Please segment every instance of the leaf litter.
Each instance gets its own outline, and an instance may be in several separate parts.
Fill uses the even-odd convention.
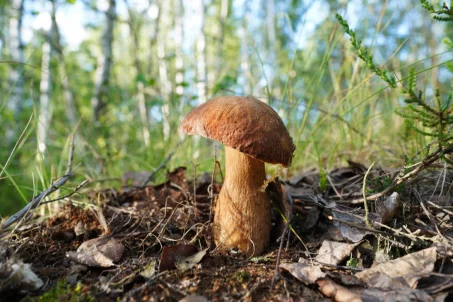
[[[0,256],[0,289],[2,297],[16,300],[27,296],[32,299],[63,282],[82,290],[72,295],[99,300],[144,301],[290,301],[330,299],[336,301],[447,301],[453,288],[452,237],[452,202],[453,172],[432,169],[415,177],[396,191],[370,202],[372,229],[365,224],[363,206],[352,202],[361,197],[361,189],[366,167],[350,161],[350,166],[332,170],[328,175],[329,183],[325,191],[319,189],[320,175],[314,170],[269,185],[268,194],[277,210],[273,211],[273,230],[270,243],[264,255],[247,259],[236,251],[222,252],[214,248],[210,221],[212,202],[222,186],[218,183],[211,183],[212,177],[203,175],[195,181],[186,179],[186,168],[181,167],[167,174],[167,181],[161,184],[143,186],[150,174],[146,172],[130,173],[123,177],[124,186],[118,190],[85,191],[89,203],[70,199],[55,216],[47,218],[36,215],[34,220],[1,238],[4,251]],[[277,257],[280,237],[290,210],[285,194],[290,194],[294,203],[290,230],[281,253],[282,274],[271,289]],[[13,276],[11,268],[16,263],[30,269],[31,285],[15,288],[5,285]],[[367,178],[369,194],[381,190],[385,179],[393,177],[395,173],[373,168]],[[23,277],[22,281],[14,279],[16,284],[25,284],[27,277]],[[436,177],[443,175],[442,186]],[[72,292],[66,292],[65,297],[70,297]]]

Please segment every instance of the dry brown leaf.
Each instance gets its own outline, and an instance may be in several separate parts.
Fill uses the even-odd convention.
[[[340,242],[337,242],[325,240],[322,244],[321,248],[319,249],[318,254],[315,259],[322,264],[337,265],[347,257],[348,257],[357,245],[359,243],[353,244],[344,243]]]
[[[193,245],[178,244],[174,246],[163,246],[159,267],[159,273],[167,270],[171,270],[176,268],[175,263],[176,260],[191,256],[197,253],[198,249]]]
[[[194,294],[192,294],[185,297],[178,301],[181,302],[207,302],[210,301],[206,298],[202,296]]]
[[[108,267],[113,266],[115,262],[120,260],[123,254],[124,250],[124,245],[111,236],[106,235],[83,242],[79,247],[76,252],[68,252],[67,255],[72,261],[82,264],[90,266],[99,267]]]
[[[330,278],[326,277],[318,280],[315,282],[319,285],[319,290],[326,296],[332,299],[337,302],[362,302],[360,295],[344,287],[333,282]]]
[[[317,280],[326,276],[325,272],[322,272],[320,266],[316,265],[312,265],[308,263],[303,263],[297,262],[299,263],[284,263],[280,264],[280,268],[287,270],[290,274],[306,284],[314,284]]]
[[[339,212],[332,210],[332,214],[335,219],[333,223],[339,230],[342,236],[347,239],[353,242],[359,242],[367,235],[371,233],[367,231],[353,226],[355,225],[360,226],[365,226],[364,221],[358,217],[351,214],[346,213],[345,211]],[[360,213],[356,215],[359,215],[364,216]]]
[[[410,289],[406,289],[392,290],[385,291],[381,289],[377,289],[373,288],[374,289],[367,289],[362,292],[361,297],[364,302],[392,302],[396,301],[401,302],[430,302],[434,299],[425,292],[421,290]]]
[[[355,275],[364,282],[368,282],[374,273],[383,273],[392,278],[403,277],[412,289],[414,288],[420,275],[429,274],[433,270],[437,255],[435,246],[427,249],[407,255],[403,257],[380,264],[365,271],[360,272]]]
[[[179,271],[183,272],[192,268],[201,261],[206,254],[208,250],[209,249],[205,249],[200,251],[193,255],[185,257],[183,256],[174,256],[175,260],[174,264]]]

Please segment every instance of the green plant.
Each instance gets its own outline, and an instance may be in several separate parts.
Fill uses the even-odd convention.
[[[446,97],[442,98],[441,93],[439,89],[435,89],[433,100],[427,101],[422,91],[416,91],[416,73],[412,67],[407,77],[406,86],[403,85],[404,81],[397,81],[394,75],[391,75],[390,72],[374,63],[373,57],[367,48],[363,46],[361,41],[357,39],[356,34],[349,26],[347,22],[338,14],[335,15],[339,23],[350,37],[351,44],[358,57],[366,64],[367,68],[377,75],[393,89],[401,86],[400,93],[404,94],[404,100],[407,105],[406,107],[395,110],[395,113],[404,118],[405,123],[409,128],[422,135],[432,139],[430,143],[424,147],[427,151],[417,171],[427,167],[437,159],[441,159],[451,165],[453,165],[453,161],[444,155],[453,152],[453,136],[451,133],[453,126],[453,90],[447,93]],[[445,4],[434,6],[425,1],[421,0],[422,6],[430,12],[435,14],[434,19],[442,21],[453,21],[453,10]],[[406,156],[406,165],[403,174],[409,173],[413,170],[407,168],[412,160]],[[429,148],[433,145],[436,146],[436,150],[431,152]]]

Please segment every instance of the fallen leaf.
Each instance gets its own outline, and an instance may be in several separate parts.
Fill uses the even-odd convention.
[[[399,194],[396,192],[394,192],[382,202],[378,200],[376,203],[376,211],[380,217],[381,223],[386,223],[396,216],[398,214],[400,207],[401,203]]]
[[[206,298],[202,296],[194,294],[192,294],[185,297],[178,301],[181,302],[207,302],[210,301]]]
[[[181,256],[175,256],[175,260],[174,264],[178,270],[182,272],[186,271],[192,268],[202,260],[202,259],[206,254],[208,249],[205,249],[200,251],[193,255],[187,257]]]
[[[392,302],[396,301],[401,302],[430,302],[434,299],[425,292],[421,290],[412,289],[408,289],[390,290],[386,291],[379,289],[371,288],[373,289],[366,289],[360,294],[361,299],[365,302]]]
[[[154,277],[156,274],[156,265],[157,261],[158,260],[154,259],[138,274],[140,275],[146,279],[150,279]]]
[[[20,262],[22,261],[13,262],[14,260],[3,262],[0,268],[2,277],[3,275],[7,277],[0,279],[0,292],[15,290],[19,290],[23,294],[29,291],[34,291],[42,287],[45,283],[31,270],[31,264]]]
[[[407,255],[403,257],[380,264],[365,271],[360,272],[355,275],[364,282],[368,282],[374,273],[385,273],[391,278],[403,277],[412,289],[414,288],[419,277],[425,274],[429,274],[433,270],[437,255],[435,246],[427,249]]]
[[[302,263],[298,262],[296,263],[284,263],[280,264],[280,268],[287,270],[289,273],[301,281],[308,285],[310,284],[314,284],[317,280],[326,276],[325,272],[322,272],[320,266],[316,265],[312,265],[308,263]],[[299,261],[304,261],[300,259]]]
[[[337,302],[362,302],[360,295],[342,286],[337,284],[329,278],[327,277],[317,280],[316,283],[319,287],[319,290],[326,296]]]
[[[337,265],[347,257],[349,256],[354,249],[359,243],[353,244],[344,243],[340,242],[337,242],[325,240],[322,244],[321,248],[319,249],[318,254],[315,259],[321,264]]]
[[[67,255],[72,261],[82,264],[90,266],[99,267],[109,267],[114,266],[114,262],[119,261],[123,255],[124,249],[124,245],[109,235],[105,235],[100,237],[83,242],[79,247],[76,252],[68,252]]]
[[[198,249],[193,245],[178,244],[174,246],[164,246],[162,250],[159,267],[159,272],[162,272],[168,270],[176,269],[175,260],[179,257],[186,257],[191,256],[197,253]]]
[[[333,223],[339,230],[342,236],[347,239],[355,243],[360,241],[367,235],[371,233],[365,230],[354,227],[354,225],[361,226],[365,226],[363,220],[350,214],[346,213],[342,213],[338,212],[333,209],[332,214],[335,219]],[[357,215],[362,215],[361,213]]]

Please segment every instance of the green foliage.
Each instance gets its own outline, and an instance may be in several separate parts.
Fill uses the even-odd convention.
[[[442,4],[434,5],[430,4],[427,0],[420,0],[421,3],[423,8],[424,8],[431,13],[435,15],[432,17],[436,20],[445,22],[449,21],[453,21],[453,9],[450,7],[444,2]]]
[[[367,48],[362,45],[362,41],[357,39],[356,34],[353,30],[351,30],[346,20],[345,20],[338,14],[335,15],[339,23],[350,37],[351,44],[355,50],[358,57],[361,58],[366,65],[369,69],[377,74],[383,80],[391,86],[389,87],[395,88],[397,87],[396,80],[394,76],[389,74],[385,69],[378,66],[373,62],[373,56],[369,52]]]
[[[442,98],[439,89],[435,89],[435,93],[431,101],[426,100],[422,91],[416,91],[417,80],[416,79],[414,68],[411,68],[406,81],[406,86],[403,85],[401,92],[405,97],[404,102],[408,105],[401,109],[395,109],[395,113],[404,118],[406,126],[421,135],[427,137],[432,138],[434,143],[441,152],[441,159],[453,165],[453,161],[446,157],[442,151],[453,146],[453,135],[451,134],[453,127],[453,89],[448,93],[446,97]],[[388,76],[388,72],[384,69],[380,68],[373,63],[373,57],[366,48],[362,46],[361,41],[357,40],[355,31],[351,30],[348,24],[341,16],[337,14],[337,19],[345,31],[350,37],[351,43],[358,57],[364,61],[369,69],[377,74],[388,84],[393,88],[397,88],[397,83],[394,76]],[[453,12],[445,3],[441,6],[435,7],[426,1],[421,0],[423,7],[435,15],[434,19],[441,21],[453,21]],[[447,46],[452,44],[450,40],[444,40]]]
[[[71,285],[64,281],[59,281],[56,286],[52,288],[40,296],[38,297],[28,297],[22,300],[24,302],[46,302],[63,301],[74,302],[83,301],[92,302],[96,301],[95,298],[90,295],[85,293],[83,286],[80,282],[76,285]]]

